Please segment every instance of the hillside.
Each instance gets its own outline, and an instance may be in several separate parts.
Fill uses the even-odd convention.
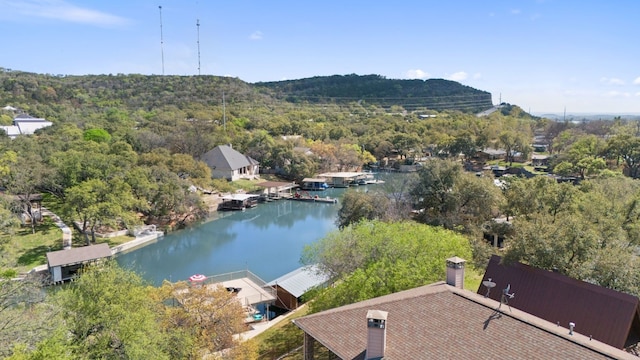
[[[451,81],[439,79],[421,80],[394,80],[375,75],[340,75],[285,81],[250,84],[236,78],[213,76],[167,76],[134,74],[70,76],[28,73],[0,68],[0,103],[38,111],[40,116],[55,116],[50,107],[57,105],[79,108],[124,107],[130,110],[149,109],[170,105],[183,109],[206,106],[221,106],[224,93],[227,104],[237,103],[270,104],[283,101],[294,103],[344,103],[360,101],[385,107],[400,106],[410,111],[415,109],[456,110],[467,112],[477,112],[491,107],[491,94]]]
[[[441,79],[417,80],[409,80],[387,79],[378,75],[366,75],[362,76],[353,74],[343,76],[339,75],[273,82],[255,83],[255,87],[272,89],[277,97],[291,102],[330,103],[361,101],[385,107],[396,106],[401,106],[407,110],[412,110],[418,108],[427,108],[435,110],[458,110],[468,112],[477,112],[490,108],[492,104],[490,93],[472,88],[453,81]]]

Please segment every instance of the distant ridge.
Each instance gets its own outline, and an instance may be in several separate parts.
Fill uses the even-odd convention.
[[[223,91],[228,105],[248,102],[253,104],[270,103],[273,99],[293,103],[328,104],[347,104],[355,102],[385,107],[400,106],[407,111],[424,110],[449,110],[476,113],[492,108],[491,93],[443,79],[415,80],[388,79],[379,75],[343,75],[321,76],[304,79],[270,82],[248,83],[236,78],[206,75],[196,76],[120,74],[72,76],[62,75],[38,74],[0,68],[0,98],[8,104],[22,102],[26,104],[51,103],[100,108],[106,106],[122,105],[130,109],[149,108],[172,105],[184,108],[196,103],[204,105],[222,105]]]
[[[329,103],[359,102],[363,101],[385,107],[397,105],[411,111],[420,108],[426,108],[436,110],[458,110],[468,112],[479,112],[493,107],[491,93],[472,88],[456,82],[442,79],[414,80],[387,79],[379,75],[349,75],[322,76],[303,79],[272,82],[261,82],[253,84],[260,88],[267,88],[274,91],[276,97],[291,102]]]

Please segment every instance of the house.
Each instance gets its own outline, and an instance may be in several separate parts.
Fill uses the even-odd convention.
[[[48,267],[53,283],[57,283],[69,280],[71,280],[84,265],[102,259],[111,257],[112,252],[107,243],[73,248],[66,250],[55,251],[46,253]]]
[[[540,167],[541,166],[548,166],[549,159],[549,155],[536,154],[532,154],[531,159],[532,166]]]
[[[259,177],[259,163],[255,160],[235,150],[229,145],[220,145],[202,155],[200,159],[206,163],[212,169],[212,178],[225,179],[233,181],[240,179],[253,179]]]
[[[299,268],[280,277],[266,284],[276,290],[277,298],[275,305],[281,308],[289,310],[296,309],[299,305],[301,297],[309,290],[313,288],[325,285],[330,278],[319,271],[317,266],[307,266]]]
[[[53,123],[42,118],[37,118],[30,116],[26,114],[20,114],[14,118],[13,125],[9,126],[0,126],[0,129],[3,129],[8,136],[13,139],[20,135],[29,135],[34,134],[36,130],[40,129],[45,127],[52,126]]]
[[[465,262],[457,257],[447,261],[447,282],[440,282],[363,301],[292,320],[304,333],[303,355],[305,360],[314,359],[317,353],[323,358],[354,359],[585,359],[637,359],[637,357],[578,332],[579,324],[574,328],[567,324],[558,324],[549,322],[510,306],[508,300],[497,301],[461,288]]]
[[[635,296],[571,278],[556,272],[535,268],[521,263],[501,264],[501,257],[494,255],[490,260],[485,272],[483,281],[491,281],[503,287],[509,284],[517,296],[510,300],[510,306],[552,323],[566,324],[573,322],[579,332],[618,349],[636,347],[640,339],[640,314],[639,299]],[[489,297],[498,301],[501,295],[499,291],[489,293]],[[477,294],[485,294],[486,288],[480,287]]]
[[[501,149],[488,148],[484,148],[484,149],[477,151],[475,157],[485,161],[503,159],[507,158],[506,157],[507,152],[505,150]]]

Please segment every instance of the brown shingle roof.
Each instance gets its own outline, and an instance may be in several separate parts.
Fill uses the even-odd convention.
[[[499,304],[469,291],[454,288],[443,283],[429,285],[333,309],[294,320],[296,325],[342,359],[364,359],[367,339],[366,315],[368,310],[388,311],[386,327],[386,351],[384,359],[392,360],[397,359],[638,359],[630,354],[579,334],[569,335],[568,330],[515,309],[510,312],[504,304],[500,314],[495,311]]]
[[[561,274],[518,263],[507,265],[500,264],[502,258],[494,255],[488,264],[483,281],[490,279],[497,285],[489,294],[490,298],[499,301],[503,289],[510,283],[511,292],[515,292],[516,296],[508,301],[511,306],[551,322],[560,324],[566,327],[571,321],[576,324],[576,331],[620,349],[625,347],[628,338],[637,339],[637,333],[632,327],[634,318],[638,318],[639,299],[634,296],[571,278]],[[486,289],[482,284],[478,290],[478,294],[486,295]]]
[[[61,266],[75,264],[107,257],[110,257],[112,254],[108,244],[104,243],[99,244],[51,252],[46,254],[49,267]]]

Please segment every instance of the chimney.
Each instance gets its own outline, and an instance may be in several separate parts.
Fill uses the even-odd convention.
[[[366,360],[380,359],[384,358],[386,345],[386,323],[388,312],[377,310],[369,310],[367,313],[367,346],[365,356]]]
[[[465,260],[456,256],[452,257],[453,258],[446,259],[446,284],[462,289],[464,288],[464,266]]]

